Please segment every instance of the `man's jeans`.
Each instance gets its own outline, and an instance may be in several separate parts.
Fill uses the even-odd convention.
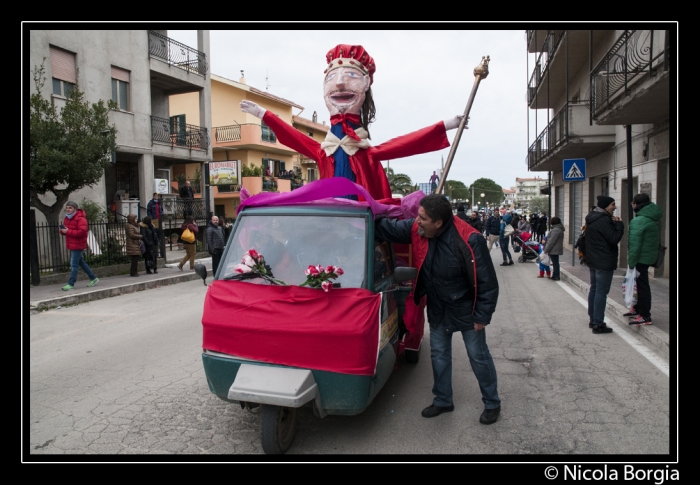
[[[212,276],[215,276],[217,272],[221,259],[223,253],[223,249],[213,249],[211,255],[212,253]]]
[[[70,250],[71,254],[70,263],[71,271],[69,280],[68,284],[74,286],[77,279],[78,268],[82,268],[85,273],[86,273],[90,280],[94,280],[96,277],[92,271],[83,258],[83,250]]]
[[[590,287],[588,297],[588,314],[591,322],[595,325],[600,325],[604,324],[604,320],[607,296],[609,292],[613,278],[614,270],[601,270],[589,268],[590,274]]]
[[[497,390],[497,377],[494,363],[486,342],[486,328],[479,331],[467,330],[461,332],[472,368],[480,387],[485,408],[490,409],[499,407],[501,402]],[[453,404],[452,381],[452,332],[447,332],[444,325],[440,325],[436,328],[430,328],[430,335],[431,355],[434,383],[432,391],[435,397],[433,405],[445,407]]]

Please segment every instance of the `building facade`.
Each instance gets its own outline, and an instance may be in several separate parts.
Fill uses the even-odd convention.
[[[529,140],[526,162],[530,172],[551,172],[551,199],[552,215],[560,217],[567,229],[565,245],[570,249],[580,233],[586,215],[596,203],[596,195],[608,195],[617,201],[618,213],[627,227],[632,215],[631,198],[639,192],[645,192],[662,208],[661,233],[662,244],[668,245],[670,224],[670,166],[677,164],[676,155],[671,146],[670,82],[675,70],[670,54],[676,43],[676,29],[663,30],[526,30],[528,69],[527,101],[530,109],[528,124],[537,133],[534,142]],[[563,172],[564,160],[585,159],[585,179],[576,180]],[[625,268],[627,263],[627,230],[619,246],[619,268]],[[668,251],[666,261],[660,269],[650,269],[650,275],[669,277]],[[535,110],[546,110],[546,120],[542,121]]]
[[[209,171],[210,206],[214,213],[229,220],[235,218],[236,210],[240,202],[240,189],[245,186],[251,195],[264,191],[288,192],[300,184],[318,179],[318,169],[315,162],[279,142],[273,131],[261,120],[240,110],[241,100],[249,100],[275,113],[295,128],[322,142],[329,128],[322,123],[293,114],[293,109],[303,110],[303,106],[248,85],[243,75],[237,82],[212,73],[211,78],[212,156]],[[170,117],[183,116],[194,123],[198,122],[196,97],[194,92],[171,97]],[[243,176],[243,171],[258,168],[260,175],[248,178]],[[227,174],[224,180],[219,179],[219,172]],[[289,172],[295,174],[290,180]],[[186,167],[177,167],[182,171]]]
[[[30,35],[30,68],[44,64],[46,79],[42,94],[60,109],[65,103],[67,90],[77,85],[87,102],[115,100],[119,107],[110,111],[110,121],[115,125],[117,149],[112,164],[98,183],[72,194],[71,199],[78,201],[87,198],[106,208],[117,200],[119,212],[127,209],[143,217],[149,200],[155,191],[171,192],[173,179],[172,169],[174,165],[191,164],[201,172],[204,163],[211,159],[211,107],[209,30],[197,30],[198,46],[186,46],[168,37],[165,30],[31,30]],[[170,116],[170,96],[182,93],[193,93],[197,101],[197,124]],[[37,222],[43,222],[43,215],[37,211]],[[46,203],[51,204],[53,196],[46,196]]]
[[[513,208],[526,210],[529,209],[530,202],[533,198],[547,196],[542,194],[542,190],[548,187],[549,183],[547,179],[536,176],[532,178],[516,178],[515,183],[515,187],[512,188],[514,192],[513,197]]]

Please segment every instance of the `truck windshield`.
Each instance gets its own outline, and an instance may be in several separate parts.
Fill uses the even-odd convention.
[[[299,285],[306,280],[305,271],[309,265],[338,266],[345,272],[332,282],[340,284],[341,288],[361,288],[365,283],[366,261],[366,219],[362,217],[309,215],[241,215],[239,223],[227,242],[227,248],[225,258],[221,263],[219,279],[227,279],[235,275],[234,267],[240,263],[245,252],[252,248],[263,255],[275,278],[291,285]],[[259,278],[244,280],[256,284],[269,284],[264,280]]]

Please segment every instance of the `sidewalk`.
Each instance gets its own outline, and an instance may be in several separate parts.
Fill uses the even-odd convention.
[[[652,297],[652,304],[651,313],[653,324],[648,326],[628,327],[629,318],[623,316],[628,310],[624,304],[624,297],[622,291],[622,283],[627,268],[618,268],[615,273],[607,301],[606,317],[613,318],[648,341],[664,355],[669,356],[669,336],[671,323],[669,287],[669,280],[664,278],[649,278]],[[560,258],[561,280],[566,282],[572,287],[580,291],[582,298],[587,299],[590,278],[588,267],[580,265],[577,257],[572,267],[572,252],[565,248],[564,253]],[[677,320],[674,319],[674,334]]]
[[[194,280],[202,279],[190,268],[187,262],[181,272],[177,267],[178,263],[185,255],[185,249],[167,251],[165,267],[158,267],[158,274],[147,274],[141,270],[138,277],[132,277],[128,274],[105,277],[101,277],[96,286],[88,288],[85,281],[79,279],[73,290],[63,291],[62,289],[66,282],[36,286],[30,285],[29,292],[30,310],[39,311],[61,306],[72,305],[133,292]],[[195,259],[195,263],[203,263],[207,268],[207,283],[212,282],[211,265],[211,257]]]
[[[120,275],[101,278],[95,287],[87,288],[85,282],[79,280],[80,285],[69,291],[63,291],[62,287],[65,283],[29,287],[30,310],[39,311],[66,305],[73,305],[90,301],[119,295],[193,280],[200,279],[186,264],[183,271],[177,270],[177,263],[186,255],[184,250],[167,251],[166,267],[158,269],[158,274],[146,274],[142,270],[137,277]],[[665,355],[669,355],[670,310],[669,283],[668,279],[650,278],[652,297],[652,313],[653,325],[628,328],[637,333]],[[587,300],[589,284],[589,269],[579,264],[572,265],[572,252],[565,249],[563,254],[560,258],[561,280],[580,293],[582,299]],[[625,271],[619,268],[615,274],[607,302],[606,317],[614,319],[624,326],[628,327],[628,318],[622,316],[627,310],[624,304],[621,286]],[[208,270],[207,283],[212,282],[211,267],[211,257],[195,260],[206,265]],[[530,262],[522,264],[534,264]]]

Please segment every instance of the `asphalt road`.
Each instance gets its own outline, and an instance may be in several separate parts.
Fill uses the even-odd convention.
[[[548,455],[576,454],[575,460],[595,459],[612,464],[624,455],[653,456],[660,462],[669,453],[678,425],[672,421],[668,361],[622,330],[602,336],[590,333],[584,301],[562,283],[533,278],[537,271],[534,262],[496,268],[500,284],[500,297],[487,339],[498,373],[502,410],[498,423],[487,427],[477,422],[484,406],[461,339],[455,337],[453,378],[455,411],[432,419],[421,418],[420,411],[432,401],[428,329],[418,364],[402,362],[372,404],[361,415],[316,417],[308,406],[299,410],[296,437],[288,453],[276,460],[402,461],[415,454],[411,461],[510,461],[522,454],[524,461],[548,462]],[[23,451],[39,460],[81,461],[95,455],[106,461],[170,461],[175,454],[179,461],[253,461],[260,458],[260,416],[215,397],[208,389],[201,361],[201,311],[206,288],[197,280],[33,314],[29,318],[29,359],[24,371],[29,373],[28,433],[23,440]],[[501,254],[495,248],[492,254],[497,265]]]

